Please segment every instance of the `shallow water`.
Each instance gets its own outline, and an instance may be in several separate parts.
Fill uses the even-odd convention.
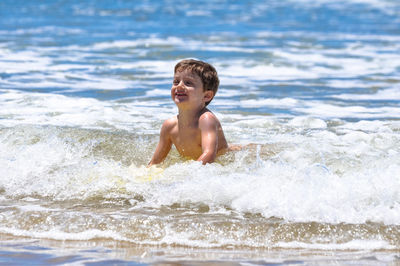
[[[26,256],[39,263],[124,263],[191,262],[270,263],[363,263],[378,265],[399,262],[400,241],[400,5],[395,1],[354,0],[350,1],[240,1],[233,4],[226,1],[165,1],[135,2],[125,1],[44,1],[40,2],[4,1],[0,3],[0,174],[0,261],[21,264]],[[188,56],[212,62],[220,75],[221,85],[210,107],[220,120],[229,143],[247,145],[243,150],[221,156],[215,164],[203,166],[196,162],[183,160],[174,149],[165,162],[158,167],[146,168],[157,143],[161,122],[177,113],[169,92],[175,63]]]

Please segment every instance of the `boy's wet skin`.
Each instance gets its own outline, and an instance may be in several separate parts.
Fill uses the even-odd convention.
[[[213,67],[205,62],[194,60],[184,60],[176,64],[173,82],[171,89],[171,97],[178,108],[178,115],[167,120],[163,123],[160,134],[160,139],[149,165],[157,164],[163,161],[170,151],[172,144],[174,144],[181,156],[195,160],[200,161],[204,164],[213,162],[217,156],[227,150],[228,146],[220,123],[216,116],[206,107],[213,98],[218,88],[219,82],[217,73]]]

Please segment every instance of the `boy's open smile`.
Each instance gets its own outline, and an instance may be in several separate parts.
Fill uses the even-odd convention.
[[[186,95],[188,94],[184,91],[176,91],[175,96],[180,98],[188,96]]]

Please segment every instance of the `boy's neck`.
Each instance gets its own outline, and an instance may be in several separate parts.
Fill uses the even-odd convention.
[[[205,105],[203,107],[197,110],[198,109],[179,109],[178,118],[179,124],[183,126],[196,126],[198,122],[199,118],[202,114],[208,110]]]

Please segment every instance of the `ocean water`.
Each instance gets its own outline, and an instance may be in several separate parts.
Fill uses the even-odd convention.
[[[4,264],[113,263],[149,264],[173,261],[177,263],[226,262],[241,264],[342,263],[381,265],[400,263],[400,5],[396,0],[379,0],[181,1],[75,1],[47,0],[41,1],[1,0],[0,8],[0,263]],[[221,156],[216,163],[203,166],[195,161],[184,161],[174,149],[165,162],[157,167],[146,168],[157,143],[162,122],[178,112],[170,97],[174,64],[185,57],[206,60],[216,67],[222,83],[210,107],[220,120],[229,143],[247,145],[245,149]]]

